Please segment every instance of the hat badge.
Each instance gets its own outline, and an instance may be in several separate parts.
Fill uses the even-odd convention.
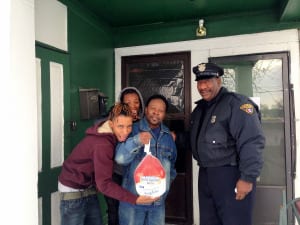
[[[201,72],[205,71],[206,67],[206,65],[204,64],[199,64],[198,66],[198,70]]]

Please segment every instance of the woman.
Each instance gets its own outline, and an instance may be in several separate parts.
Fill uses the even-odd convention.
[[[143,117],[144,111],[144,104],[142,96],[138,89],[134,87],[127,87],[123,89],[122,89],[119,95],[119,101],[128,105],[130,109],[132,117],[134,123],[138,121]],[[119,219],[118,215],[119,201],[115,199],[108,196],[104,196],[107,204],[108,224],[109,225],[119,225]],[[114,181],[120,185],[122,184],[122,167],[119,165],[115,163],[114,168],[114,172],[112,177]]]
[[[136,122],[142,118],[144,114],[144,102],[142,96],[140,92],[137,88],[133,87],[127,87],[123,89],[122,89],[119,96],[119,101],[123,103],[127,103],[129,106],[132,114],[133,120],[133,122]]]

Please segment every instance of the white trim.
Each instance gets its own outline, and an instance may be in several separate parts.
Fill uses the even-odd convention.
[[[55,0],[35,0],[35,37],[37,41],[41,42],[59,49],[66,51],[68,51],[67,29],[67,7],[59,1]]]
[[[51,168],[61,166],[64,160],[64,74],[63,65],[55,62],[50,61],[49,65],[50,69],[50,116],[51,140],[51,147],[50,162]]]
[[[37,103],[35,59],[34,16],[34,0],[12,0],[8,1],[1,1],[0,14],[0,29],[1,27],[0,44],[1,71],[0,80],[1,84],[0,95],[1,109],[0,113],[1,135],[1,152],[0,167],[2,183],[8,185],[1,185],[0,190],[2,194],[0,203],[1,211],[0,224],[11,224],[34,225],[38,225],[38,164],[37,160],[38,154],[38,130]],[[8,193],[8,186],[11,194]]]

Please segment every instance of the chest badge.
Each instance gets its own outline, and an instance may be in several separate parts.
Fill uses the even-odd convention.
[[[216,121],[216,115],[213,115],[211,118],[211,122],[213,125]]]

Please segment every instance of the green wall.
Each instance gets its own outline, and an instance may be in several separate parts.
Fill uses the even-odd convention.
[[[112,32],[110,27],[100,21],[88,11],[77,4],[68,0],[60,1],[68,7],[68,46],[70,58],[70,89],[71,93],[70,97],[71,105],[71,120],[76,121],[77,125],[77,129],[71,133],[71,142],[73,147],[83,138],[85,130],[94,123],[94,120],[80,120],[80,114],[79,91],[80,88],[96,88],[108,96],[108,107],[114,102],[114,50]]]
[[[76,130],[71,133],[71,150],[84,136],[85,130],[95,122],[94,120],[80,120],[79,88],[96,88],[108,96],[108,107],[114,102],[114,50],[112,33],[109,27],[105,24],[99,21],[89,12],[77,5],[66,0],[60,1],[68,7],[68,46],[70,58],[70,90],[71,120],[76,121],[77,125]],[[99,199],[102,205],[101,210],[104,217],[104,221],[106,221],[106,205],[103,196],[99,194]]]

